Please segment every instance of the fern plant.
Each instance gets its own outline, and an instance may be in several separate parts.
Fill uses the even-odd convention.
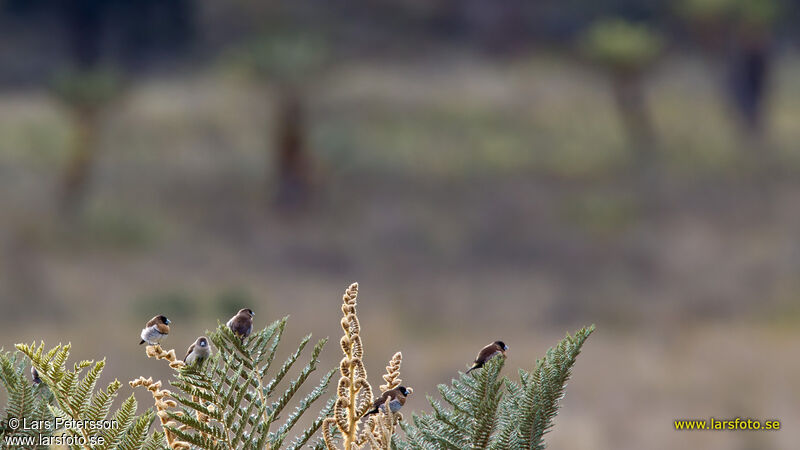
[[[75,363],[71,371],[66,366],[70,351],[71,345],[58,345],[45,353],[43,341],[38,347],[34,344],[17,344],[16,348],[26,356],[38,372],[44,386],[51,392],[52,402],[48,401],[47,407],[54,420],[53,425],[65,424],[64,429],[53,429],[54,433],[63,433],[68,438],[69,448],[116,449],[134,450],[159,448],[158,436],[154,434],[148,436],[148,431],[154,418],[153,412],[149,410],[137,417],[136,413],[137,403],[133,395],[127,398],[109,418],[112,404],[122,383],[117,380],[112,381],[105,390],[96,390],[96,385],[105,365],[104,359],[97,362],[85,360]]]
[[[160,345],[146,346],[146,356],[166,360],[174,371],[169,383],[175,392],[162,388],[162,382],[142,377],[130,382],[131,387],[143,386],[152,393],[156,407],[136,416],[136,400],[132,394],[111,414],[111,406],[122,384],[115,379],[105,390],[95,388],[106,362],[80,361],[68,370],[69,344],[45,351],[44,343],[15,346],[39,373],[42,383],[35,387],[25,374],[26,362],[20,357],[0,351],[0,381],[9,395],[5,421],[0,424],[0,438],[16,434],[75,438],[67,446],[72,449],[154,450],[159,449],[283,449],[296,450],[307,445],[316,450],[371,448],[375,450],[416,449],[545,449],[544,435],[550,430],[576,358],[594,326],[579,330],[574,336],[567,335],[557,346],[549,350],[530,372],[520,369],[518,382],[500,375],[506,358],[494,357],[481,369],[439,386],[442,401],[428,397],[434,412],[413,416],[412,423],[404,422],[402,413],[388,409],[365,417],[365,413],[376,406],[363,362],[364,352],[356,309],[358,285],[353,283],[342,296],[342,359],[338,368],[341,373],[335,397],[327,402],[309,426],[290,439],[290,434],[298,422],[324,394],[336,369],[326,372],[306,395],[297,395],[319,365],[319,356],[328,339],[318,340],[307,363],[298,372],[292,370],[312,338],[308,334],[278,368],[273,362],[288,319],[284,318],[243,339],[221,324],[208,337],[217,350],[204,362],[189,366],[176,358],[175,350],[164,351]],[[388,392],[400,385],[401,352],[397,352],[387,365],[381,392]],[[68,423],[54,430],[27,430],[8,426],[9,418]],[[163,431],[149,431],[157,416]],[[405,433],[405,440],[395,433],[398,422]],[[93,427],[106,419],[115,426]],[[49,448],[38,444],[24,448]],[[409,386],[403,394],[414,392]]]
[[[294,410],[286,415],[284,421],[279,420],[302,386],[318,366],[320,352],[328,339],[319,340],[313,348],[310,359],[298,374],[282,388],[279,387],[310,341],[310,334],[302,339],[298,347],[271,376],[266,377],[272,367],[278,345],[285,329],[287,318],[283,318],[243,340],[222,324],[209,336],[218,351],[201,366],[185,366],[174,358],[174,352],[164,352],[163,358],[171,361],[171,366],[176,369],[175,378],[170,383],[178,392],[163,391],[177,402],[178,408],[159,408],[158,397],[157,403],[169,446],[175,448],[222,449],[299,449],[313,437],[332,408],[330,401],[311,425],[288,443],[289,432],[298,421],[325,392],[334,371],[327,372],[313,389],[296,403]],[[161,348],[148,346],[148,355],[154,356]]]
[[[6,392],[7,400],[4,419],[0,423],[0,442],[10,442],[10,438],[20,439],[18,442],[31,442],[30,448],[38,449],[47,447],[38,443],[38,435],[48,436],[51,434],[49,429],[37,430],[21,427],[9,427],[9,419],[15,418],[21,422],[26,419],[30,422],[42,423],[52,421],[53,417],[49,407],[54,397],[44,383],[34,384],[28,377],[25,362],[18,352],[13,353],[0,350],[0,383]]]
[[[543,359],[538,360],[534,370],[530,372],[520,369],[518,383],[500,376],[505,360],[501,357],[492,358],[481,370],[468,375],[460,373],[459,379],[453,380],[451,385],[439,385],[439,391],[445,404],[428,397],[434,413],[413,416],[413,424],[401,423],[407,440],[396,440],[397,448],[414,450],[437,449],[511,449],[540,450],[545,448],[544,434],[551,429],[572,368],[584,342],[594,330],[594,325],[580,330],[573,336],[567,335],[555,348],[551,348]]]

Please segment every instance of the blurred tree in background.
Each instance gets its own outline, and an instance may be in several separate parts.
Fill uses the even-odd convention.
[[[72,121],[73,134],[68,157],[59,187],[59,204],[61,212],[68,216],[79,212],[84,202],[92,169],[98,154],[100,144],[98,141],[104,114],[121,93],[121,82],[119,76],[111,70],[97,67],[93,64],[84,68],[62,72],[56,75],[52,87],[53,94],[65,107]]]
[[[122,73],[127,69],[134,70],[165,49],[183,50],[192,33],[193,7],[191,0],[142,0],[138,1],[120,0],[9,0],[2,5],[11,18],[35,23],[42,27],[52,27],[57,35],[55,44],[63,47],[62,58],[53,58],[41,82],[48,85],[53,96],[65,107],[73,130],[67,159],[59,185],[57,203],[62,214],[71,216],[81,211],[100,149],[99,139],[105,118],[113,101],[122,95]]]
[[[269,147],[273,149],[273,175],[276,180],[274,200],[276,205],[281,208],[300,207],[308,202],[312,187],[312,157],[308,145],[307,89],[308,82],[318,72],[326,57],[324,41],[308,33],[268,33],[257,36],[245,45],[243,58],[247,66],[259,83],[272,87],[269,91],[274,98],[275,109],[273,114],[272,143]]]
[[[634,151],[636,164],[641,168],[652,166],[654,157],[655,133],[650,108],[648,107],[643,85],[643,77],[659,55],[663,46],[662,38],[645,24],[634,24],[621,19],[602,19],[591,26],[583,36],[581,45],[586,56],[604,68],[610,76],[615,100],[622,122],[626,128]]]
[[[685,0],[679,4],[678,12],[687,22],[699,45],[711,55],[711,59],[721,59],[726,61],[729,80],[727,84],[732,104],[739,116],[746,132],[756,139],[761,139],[765,127],[764,106],[768,92],[769,75],[773,64],[773,50],[776,25],[783,8],[779,0]]]

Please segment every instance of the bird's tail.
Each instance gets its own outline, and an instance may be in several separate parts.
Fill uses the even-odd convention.
[[[469,369],[465,372],[465,375],[470,373],[472,371],[482,366],[475,364],[477,365],[474,365]]]
[[[375,409],[368,411],[362,415],[359,419],[359,420],[363,420],[367,419],[370,415],[375,414],[378,412],[378,408],[375,408]]]
[[[145,342],[145,340],[141,340],[139,344],[140,345],[144,344]]]

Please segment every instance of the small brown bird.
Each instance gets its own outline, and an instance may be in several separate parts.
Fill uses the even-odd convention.
[[[471,368],[467,370],[466,374],[470,373],[473,370],[483,367],[486,362],[496,355],[501,354],[505,357],[508,346],[502,341],[495,341],[482,349],[477,356]]]
[[[364,416],[368,416],[379,412],[385,412],[385,404],[388,399],[389,403],[389,409],[393,414],[402,408],[406,401],[407,396],[413,392],[413,389],[402,386],[397,386],[399,387],[383,392],[381,396],[373,402],[372,407]]]
[[[156,345],[168,335],[169,331],[169,324],[172,322],[163,315],[157,315],[147,322],[140,335],[141,339],[139,345],[143,344],[146,342],[150,345]]]
[[[36,371],[35,367],[31,366],[31,376],[33,384],[37,385],[41,383],[42,381],[37,370]]]
[[[201,336],[189,347],[186,355],[183,360],[186,365],[202,364],[211,354],[210,346],[208,340],[205,336]]]
[[[248,308],[237,311],[239,312],[227,322],[227,326],[237,335],[243,339],[249,336],[252,332],[254,312]]]

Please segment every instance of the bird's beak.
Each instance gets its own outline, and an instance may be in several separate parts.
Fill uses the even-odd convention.
[[[409,395],[413,393],[413,388],[409,387],[407,388],[406,389],[408,394],[406,395]]]
[[[168,319],[167,318],[165,322],[167,325],[171,324],[171,321]]]

